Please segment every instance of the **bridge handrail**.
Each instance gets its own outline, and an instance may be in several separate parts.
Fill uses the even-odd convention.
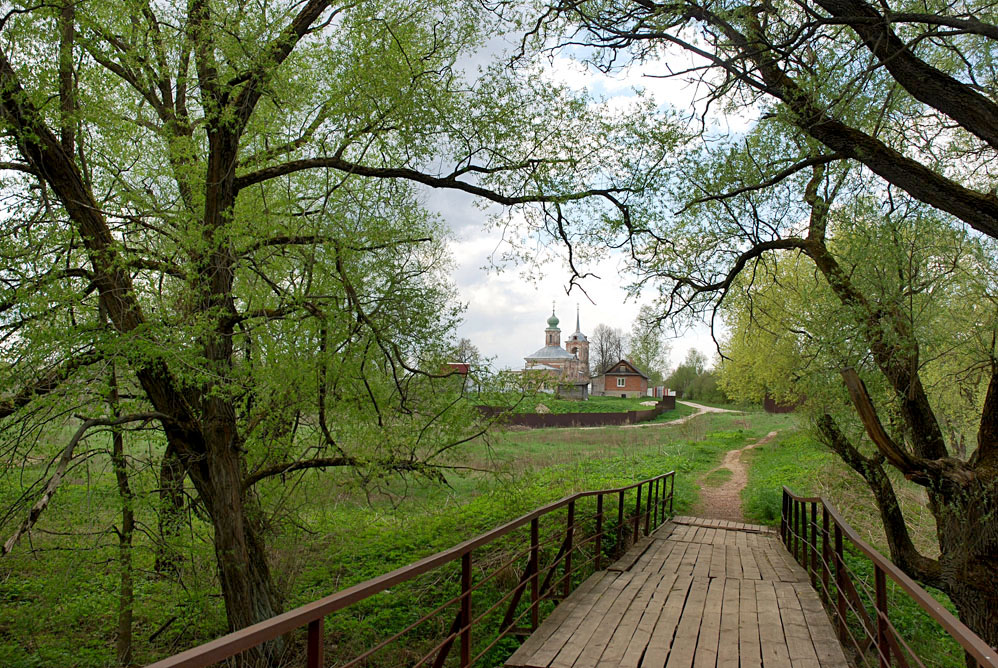
[[[456,620],[448,639],[431,653],[441,649],[444,659],[454,639],[461,638],[461,666],[470,665],[470,630],[471,552],[531,523],[531,550],[535,581],[539,573],[537,520],[562,508],[568,508],[568,521],[564,531],[566,538],[558,555],[548,569],[551,573],[560,562],[565,573],[558,582],[564,582],[566,597],[571,583],[571,554],[576,548],[573,532],[580,525],[574,519],[575,501],[595,496],[598,500],[595,533],[578,544],[594,539],[596,546],[595,565],[599,568],[602,539],[606,532],[603,527],[603,496],[617,495],[619,499],[617,537],[630,535],[635,542],[640,532],[640,519],[645,518],[644,534],[649,534],[653,512],[656,526],[665,519],[665,503],[671,514],[675,481],[675,470],[625,486],[577,492],[536,509],[494,529],[390,572],[357,584],[307,604],[151,664],[146,668],[203,668],[259,646],[302,627],[308,627],[307,662],[309,668],[322,665],[323,619],[328,615],[456,560],[462,560],[462,593],[440,607],[460,602],[464,616],[460,624]],[[621,526],[625,492],[637,489],[636,514],[627,516],[626,528]],[[525,578],[516,586],[513,610],[528,582]],[[538,603],[535,584],[531,605],[535,610]],[[647,487],[644,506],[640,505],[642,487]],[[633,534],[627,533],[633,521]],[[464,612],[465,600],[469,609]],[[438,654],[437,663],[443,663]],[[537,623],[535,611],[533,623]]]
[[[797,561],[809,572],[812,584],[821,594],[826,607],[830,607],[838,625],[840,639],[844,645],[849,638],[862,655],[865,651],[846,626],[847,608],[851,608],[877,652],[881,668],[889,668],[893,661],[902,668],[910,668],[903,654],[910,653],[919,666],[924,665],[889,620],[885,577],[893,580],[971,656],[983,667],[998,668],[998,653],[891,561],[863,540],[826,498],[798,496],[784,485],[780,532],[784,544]],[[866,614],[843,556],[843,537],[847,539],[871,561],[874,567],[874,605],[876,620],[871,620]],[[834,608],[828,580],[835,577],[835,595]],[[820,528],[818,527],[817,506],[822,507]]]

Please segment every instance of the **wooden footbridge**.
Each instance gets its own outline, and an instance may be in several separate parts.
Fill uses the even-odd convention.
[[[824,499],[796,497],[785,488],[780,529],[693,517],[670,517],[675,476],[669,473],[620,488],[577,493],[445,551],[154,664],[153,668],[200,667],[214,664],[336,666],[507,666],[511,668],[629,667],[684,668],[926,668],[934,663],[920,655],[917,639],[905,636],[891,622],[891,609],[900,597],[911,598],[980,668],[998,668],[996,653],[901,571],[860,539]],[[392,605],[390,597],[401,592],[420,596],[427,611],[372,640],[351,638],[349,616],[367,616]]]
[[[745,668],[767,666],[783,668],[846,668],[845,656],[806,572],[792,559],[771,528],[717,520],[678,516],[638,543],[609,568],[590,577],[544,621],[505,664],[522,668],[628,666]]]

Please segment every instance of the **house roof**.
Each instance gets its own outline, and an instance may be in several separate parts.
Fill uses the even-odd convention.
[[[604,376],[611,375],[615,376],[622,375],[637,375],[646,379],[650,378],[647,375],[626,359],[622,359],[612,365],[603,374],[599,374]],[[627,367],[623,370],[617,370],[622,367]]]
[[[547,360],[564,361],[574,359],[576,356],[559,346],[546,346],[523,358],[528,361],[542,361]]]

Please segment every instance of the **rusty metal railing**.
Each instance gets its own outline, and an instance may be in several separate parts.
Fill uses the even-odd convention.
[[[899,568],[858,536],[855,531],[826,499],[818,497],[799,497],[784,486],[780,530],[780,534],[786,548],[809,574],[812,586],[819,592],[834,621],[843,647],[853,650],[856,665],[883,668],[925,668],[939,663],[920,656],[913,647],[918,641],[902,634],[892,621],[891,608],[896,606],[898,589],[902,592],[943,629],[964,652],[969,667],[975,662],[982,668],[998,668],[998,653]],[[950,656],[956,665],[962,664],[963,657]],[[845,540],[851,544],[851,549],[846,549]],[[893,585],[889,593],[888,581]]]
[[[670,472],[623,487],[577,493],[537,509],[495,529],[431,556],[155,663],[148,668],[201,668],[236,657],[248,658],[256,647],[285,636],[287,650],[277,663],[309,666],[404,665],[441,667],[447,665],[470,666],[490,652],[505,637],[527,635],[538,627],[543,616],[588,576],[672,515],[675,475]],[[327,656],[326,618],[336,613],[348,615],[351,606],[362,605],[376,595],[426,577],[434,578],[423,589],[428,597],[454,586],[457,595],[434,601],[427,613],[397,629],[386,630],[380,639],[358,652],[343,652],[341,646]],[[288,635],[305,628],[304,644]]]

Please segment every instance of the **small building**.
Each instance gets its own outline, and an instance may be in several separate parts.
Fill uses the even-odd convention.
[[[649,377],[626,359],[622,359],[609,367],[606,372],[593,378],[591,394],[597,396],[642,397],[647,396],[649,381]]]
[[[471,365],[463,362],[448,362],[443,365],[440,373],[454,377],[454,386],[464,392],[468,392],[474,390],[471,380]]]

